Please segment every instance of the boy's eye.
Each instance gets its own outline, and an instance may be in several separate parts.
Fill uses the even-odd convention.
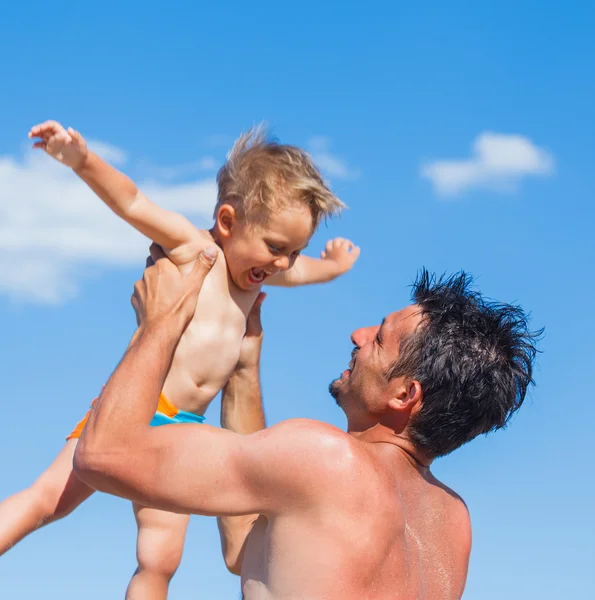
[[[277,254],[281,252],[279,248],[269,243],[267,243],[267,245],[269,249],[273,254]]]

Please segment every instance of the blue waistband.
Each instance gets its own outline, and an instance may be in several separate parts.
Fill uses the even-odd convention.
[[[174,417],[170,417],[160,412],[156,412],[150,423],[151,426],[159,426],[168,424],[185,423],[202,423],[205,421],[205,417],[181,410]]]

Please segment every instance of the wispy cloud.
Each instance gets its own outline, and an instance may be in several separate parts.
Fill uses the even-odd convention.
[[[482,188],[505,192],[515,191],[522,179],[532,176],[545,177],[553,174],[555,167],[554,157],[546,150],[537,146],[529,139],[520,135],[500,134],[487,131],[477,136],[473,143],[473,153],[470,158],[454,160],[436,160],[422,164],[420,171],[422,177],[427,178],[431,181],[437,193],[444,196],[454,196],[473,188]]]
[[[68,169],[41,153],[27,151],[22,157],[0,156],[0,266],[2,273],[0,280],[0,292],[14,297],[49,303],[59,302],[76,293],[85,269],[91,266],[122,267],[141,265],[147,253],[148,241],[115,215]],[[182,184],[172,184],[154,179],[139,183],[139,187],[153,200],[165,208],[182,212],[200,226],[207,226],[216,200],[216,185],[211,176]],[[89,145],[103,156],[120,164],[126,163],[126,152],[105,144],[96,142]]]
[[[331,141],[328,137],[320,136],[316,136],[309,139],[308,144],[308,148],[313,159],[317,166],[330,178],[342,179],[346,180],[355,179],[360,176],[360,171],[353,167],[349,166],[345,160],[330,152]]]

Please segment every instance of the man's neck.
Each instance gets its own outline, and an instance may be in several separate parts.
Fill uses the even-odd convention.
[[[384,444],[394,447],[399,454],[405,456],[414,467],[422,469],[429,469],[433,459],[424,452],[415,446],[408,437],[405,431],[389,427],[378,422],[370,427],[364,429],[348,426],[348,433],[360,441],[371,444]]]

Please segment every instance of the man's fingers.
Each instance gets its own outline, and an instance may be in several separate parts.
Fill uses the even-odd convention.
[[[200,253],[197,261],[197,264],[200,263],[209,270],[213,265],[217,259],[218,255],[218,251],[216,245],[209,245]],[[195,270],[197,269],[197,265],[195,264]]]
[[[245,334],[247,336],[256,336],[260,335],[262,331],[261,316],[261,308],[266,296],[266,292],[260,292],[248,316],[247,322],[247,326]]]
[[[217,247],[213,245],[210,245],[200,253],[195,263],[192,271],[190,275],[195,281],[195,285],[202,285],[204,279],[216,261],[218,256],[218,252]]]
[[[259,318],[260,318],[261,308],[263,303],[266,298],[267,294],[264,292],[260,292],[257,298],[254,303],[249,316],[255,315]]]
[[[139,298],[141,283],[141,281],[137,281],[134,285],[134,289],[133,293],[131,297],[131,303],[135,311],[139,310],[138,309],[139,303]]]
[[[158,244],[154,243],[152,243],[149,249],[150,251],[150,255],[154,263],[155,263],[160,259],[165,258],[166,256],[163,250]]]

